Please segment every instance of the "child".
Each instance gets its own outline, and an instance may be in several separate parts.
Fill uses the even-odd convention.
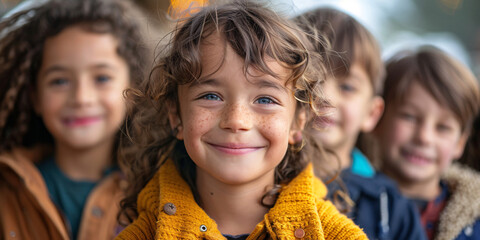
[[[383,111],[383,100],[380,96],[380,91],[383,84],[384,67],[381,60],[378,44],[370,32],[351,16],[337,10],[329,8],[321,8],[304,13],[295,19],[303,29],[310,33],[312,38],[316,38],[323,33],[336,53],[330,55],[328,68],[332,71],[324,86],[324,91],[334,109],[328,121],[323,121],[324,129],[312,129],[313,134],[327,149],[332,151],[338,158],[339,165],[342,170],[340,176],[349,195],[345,200],[353,200],[353,209],[349,209],[348,216],[363,229],[370,239],[420,239],[424,238],[418,216],[414,207],[408,200],[402,197],[394,183],[384,175],[376,172],[367,159],[355,145],[359,133],[367,133],[374,128]],[[329,191],[329,198],[336,201],[342,191],[337,181],[328,185]],[[314,123],[322,122],[315,118]]]
[[[117,164],[117,150],[119,129],[123,125],[127,106],[123,98],[123,91],[143,77],[144,49],[138,23],[130,13],[132,6],[127,1],[89,0],[76,1],[52,0],[33,8],[17,13],[0,23],[0,97],[1,101],[0,126],[0,239],[114,239],[120,200],[122,196],[121,179]]]
[[[382,158],[382,170],[398,182],[401,191],[415,202],[421,213],[421,221],[429,239],[480,239],[480,206],[478,200],[480,196],[480,176],[472,171],[450,164],[461,156],[474,117],[480,106],[480,93],[477,81],[471,72],[464,66],[440,50],[430,46],[424,46],[413,52],[401,52],[388,61],[384,95],[386,106],[385,113],[375,131],[381,144]]]
[[[129,213],[138,214],[136,220],[119,235],[118,239],[298,239],[366,239],[365,235],[351,220],[340,214],[330,202],[323,200],[327,189],[313,174],[310,155],[321,149],[309,142],[299,151],[302,143],[298,141],[308,114],[307,107],[319,97],[317,87],[320,81],[310,64],[314,59],[307,49],[298,30],[275,13],[254,2],[240,1],[229,4],[207,6],[177,26],[170,46],[155,68],[159,74],[151,79],[136,93],[139,112],[130,132],[133,138],[139,136],[144,149],[127,163],[132,171],[130,178],[133,184],[122,207]]]

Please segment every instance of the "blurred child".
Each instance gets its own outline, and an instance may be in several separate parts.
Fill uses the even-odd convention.
[[[384,91],[386,106],[385,113],[375,131],[382,148],[382,170],[398,182],[401,191],[415,202],[420,210],[422,223],[429,239],[480,239],[480,176],[472,171],[456,166],[450,166],[453,161],[461,156],[471,127],[472,121],[480,106],[480,93],[477,81],[469,69],[440,50],[430,46],[423,46],[416,51],[399,53],[387,62],[387,75]]]
[[[143,69],[145,58],[141,34],[130,3],[125,1],[95,0],[69,1],[53,0],[15,14],[0,23],[0,100],[0,239],[113,239],[117,226],[117,215],[122,194],[120,173],[117,166],[117,148],[119,131],[124,122],[127,105],[123,97],[123,91],[143,77]]]
[[[370,239],[420,239],[424,238],[419,219],[413,204],[402,196],[393,182],[384,175],[376,172],[369,161],[355,145],[360,133],[368,133],[374,128],[383,111],[384,103],[380,95],[383,84],[384,67],[381,60],[379,46],[370,32],[351,16],[337,10],[329,8],[321,8],[304,13],[295,19],[303,29],[311,34],[312,39],[319,38],[323,35],[331,45],[335,53],[329,58],[328,67],[331,72],[327,80],[323,85],[323,90],[334,109],[328,120],[315,119],[314,124],[324,124],[322,129],[311,129],[315,137],[323,144],[325,148],[332,151],[337,156],[341,171],[340,177],[350,197],[342,197],[346,200],[353,200],[348,216],[363,229]],[[328,185],[329,191],[328,197],[335,200],[343,195],[337,195],[343,192],[337,181]]]
[[[129,178],[133,184],[122,207],[137,219],[119,235],[118,239],[291,239],[299,238],[314,239],[366,239],[365,235],[351,220],[340,214],[330,202],[324,200],[326,188],[320,180],[314,176],[310,155],[320,152],[318,145],[307,144],[300,150],[302,143],[298,140],[312,105],[320,96],[316,90],[321,78],[322,68],[312,68],[310,64],[314,59],[307,49],[299,31],[276,13],[254,2],[238,1],[233,3],[206,7],[177,26],[171,44],[154,69],[158,74],[152,78],[138,91],[132,92],[136,97],[139,109],[130,133],[144,148],[135,159],[126,158],[132,171]]]

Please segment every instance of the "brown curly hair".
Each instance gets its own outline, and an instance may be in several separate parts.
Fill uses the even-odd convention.
[[[122,210],[133,220],[137,215],[136,202],[138,194],[166,160],[173,159],[179,172],[196,195],[195,174],[195,165],[188,155],[183,142],[175,138],[175,128],[172,132],[168,117],[168,106],[178,106],[178,86],[191,83],[199,79],[202,73],[200,58],[200,47],[202,40],[216,33],[223,35],[224,40],[244,61],[244,74],[247,74],[247,68],[252,67],[266,74],[278,77],[266,64],[266,56],[273,59],[292,72],[287,81],[295,86],[294,93],[297,100],[297,115],[300,109],[306,110],[309,115],[317,114],[316,102],[324,100],[320,92],[320,84],[325,78],[322,51],[318,53],[310,52],[309,42],[297,26],[260,4],[248,1],[235,1],[221,5],[213,5],[205,7],[191,17],[180,20],[171,35],[170,41],[161,53],[149,79],[142,84],[139,89],[129,91],[128,98],[135,103],[137,107],[132,114],[135,116],[128,128],[130,139],[140,147],[139,151],[126,151],[125,167],[130,185],[125,198],[122,202]],[[321,158],[322,148],[304,132],[303,140],[288,148],[287,153],[275,171],[275,184],[287,183],[301,172],[308,163]],[[299,150],[304,145],[303,150]],[[270,194],[275,194],[273,190]]]
[[[125,59],[130,69],[131,84],[136,85],[144,76],[144,69],[146,58],[146,48],[143,42],[143,34],[137,20],[138,13],[132,4],[126,1],[104,0],[52,0],[41,5],[14,14],[0,23],[0,98],[1,102],[0,111],[0,152],[10,150],[15,147],[20,146],[29,147],[40,143],[53,145],[53,138],[45,127],[40,117],[34,113],[30,95],[36,90],[37,74],[41,65],[44,44],[47,39],[56,35],[71,26],[80,26],[86,31],[113,35],[118,41],[118,54]]]

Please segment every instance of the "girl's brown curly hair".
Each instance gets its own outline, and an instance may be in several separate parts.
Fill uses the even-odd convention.
[[[130,2],[119,0],[51,0],[39,6],[19,12],[0,22],[0,98],[1,102],[0,111],[0,152],[10,150],[15,147],[22,146],[29,147],[40,143],[53,144],[53,139],[44,125],[40,117],[35,114],[30,96],[36,87],[37,74],[41,65],[44,44],[47,39],[56,35],[68,27],[79,26],[86,31],[113,35],[118,41],[117,53],[125,59],[129,67],[131,83],[135,86],[144,76],[144,69],[146,58],[146,50],[138,21],[139,13]]]
[[[267,66],[266,57],[274,59],[280,64],[291,71],[291,76],[287,79],[287,83],[292,83],[297,101],[297,114],[302,108],[310,114],[317,114],[315,102],[322,101],[319,84],[324,80],[323,56],[309,51],[308,42],[303,33],[292,23],[260,4],[248,1],[237,1],[230,3],[205,7],[189,18],[180,20],[171,36],[170,42],[163,50],[148,80],[143,83],[139,89],[129,91],[128,97],[135,102],[137,109],[132,113],[135,117],[128,128],[131,140],[141,147],[139,151],[125,152],[125,168],[130,170],[127,175],[130,184],[126,197],[122,202],[122,209],[130,217],[130,221],[137,216],[136,202],[139,192],[153,176],[166,159],[173,159],[178,170],[195,194],[195,165],[188,155],[183,142],[174,138],[176,129],[172,130],[167,116],[169,106],[178,106],[178,86],[191,83],[199,79],[202,73],[200,58],[200,45],[204,39],[214,34],[220,33],[237,54],[244,59],[244,74],[247,74],[247,68],[252,67],[266,74],[278,77],[276,73]],[[275,184],[287,183],[301,172],[308,163],[320,159],[321,147],[312,140],[304,133],[302,141],[290,147],[275,172]],[[298,150],[304,145],[303,150]]]

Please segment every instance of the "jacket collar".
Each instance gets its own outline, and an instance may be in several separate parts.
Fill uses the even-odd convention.
[[[354,148],[351,154],[352,163],[350,169],[351,167],[351,172],[360,176],[367,178],[372,178],[374,177],[376,172],[375,170],[367,158],[359,149],[355,148]]]
[[[310,164],[295,178],[287,185],[283,187],[274,207],[266,214],[263,221],[259,223],[249,237],[249,239],[263,239],[267,234],[274,239],[290,236],[297,228],[301,228],[308,232],[315,239],[323,239],[323,231],[321,225],[316,203],[321,198],[325,197],[327,191],[325,186],[318,178],[314,177],[312,165]],[[166,238],[177,238],[196,239],[200,238],[211,239],[225,239],[218,229],[217,225],[195,201],[192,193],[188,185],[181,177],[177,171],[172,161],[168,160],[160,169],[159,176],[159,207],[157,226],[157,235],[159,239]],[[168,215],[162,208],[166,203],[173,203],[176,207],[176,212],[172,215]]]
[[[449,199],[445,208],[440,215],[439,231],[436,235],[438,239],[455,239],[465,227],[474,224],[477,219],[480,218],[480,187],[480,177],[479,173],[458,164],[452,164],[442,178],[446,183],[449,189],[450,195]]]

